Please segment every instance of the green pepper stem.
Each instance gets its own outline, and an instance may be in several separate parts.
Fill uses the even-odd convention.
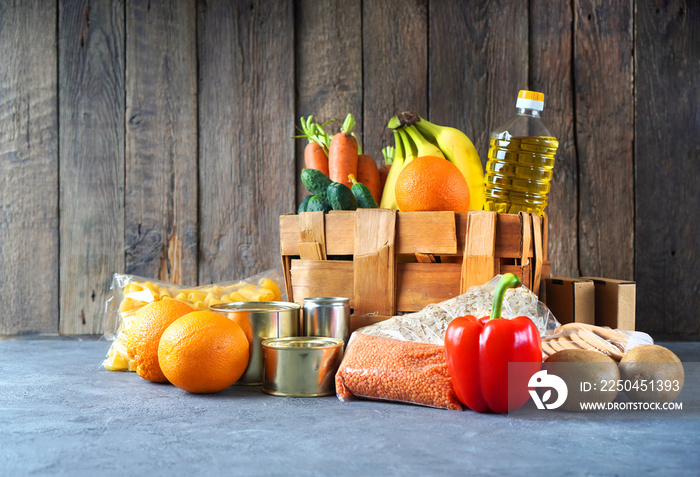
[[[501,318],[502,308],[505,295],[507,289],[522,286],[522,281],[519,277],[512,273],[507,273],[501,277],[495,289],[490,320],[499,319]]]

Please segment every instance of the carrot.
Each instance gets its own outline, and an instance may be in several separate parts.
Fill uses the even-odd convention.
[[[329,176],[331,180],[352,187],[352,183],[348,179],[349,175],[357,176],[358,156],[358,143],[356,139],[350,132],[355,124],[355,118],[349,113],[341,128],[340,132],[333,136],[330,144],[328,156],[329,160]]]
[[[315,142],[310,141],[305,148],[304,153],[304,159],[305,167],[309,169],[316,169],[328,176],[329,174],[329,166],[328,157],[322,146]]]
[[[368,155],[362,154],[358,154],[357,173],[357,181],[365,185],[369,190],[377,203],[378,205],[380,201],[382,189],[380,181],[379,171],[373,158]]]
[[[391,146],[388,146],[381,150],[384,157],[385,163],[379,169],[381,191],[385,190],[384,189],[389,171],[394,160],[395,149]]]
[[[330,136],[322,129],[329,121],[320,125],[312,121],[313,116],[309,116],[308,119],[301,118],[301,128],[296,128],[303,134],[293,137],[298,138],[307,138],[309,141],[304,151],[304,160],[306,168],[318,170],[329,176],[328,152]]]

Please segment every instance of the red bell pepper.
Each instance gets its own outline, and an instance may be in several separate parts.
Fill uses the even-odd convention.
[[[503,413],[520,408],[529,398],[528,387],[529,378],[541,368],[542,359],[541,340],[538,329],[530,318],[521,316],[511,319],[502,319],[501,314],[504,295],[508,288],[520,286],[523,282],[516,275],[508,273],[501,278],[497,285],[494,296],[491,316],[478,319],[470,315],[456,318],[448,326],[445,337],[445,349],[448,367],[458,399],[473,411]],[[517,366],[517,376],[511,376],[509,390],[508,363],[528,363]]]

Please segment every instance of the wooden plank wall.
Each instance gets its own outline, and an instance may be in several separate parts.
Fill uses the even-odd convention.
[[[0,301],[5,304],[0,319],[0,334],[102,334],[103,309],[113,272],[125,272],[187,284],[236,279],[279,265],[278,215],[294,211],[305,192],[299,180],[304,142],[293,140],[295,120],[312,113],[321,121],[354,113],[364,149],[379,160],[381,147],[393,143],[385,122],[398,111],[412,109],[438,123],[458,127],[470,135],[485,163],[489,133],[512,114],[517,91],[528,87],[546,93],[545,120],[561,142],[549,204],[549,249],[555,275],[600,275],[638,281],[637,327],[657,335],[700,337],[700,321],[693,317],[700,306],[700,281],[693,270],[700,257],[698,230],[700,155],[699,123],[700,4],[684,0],[571,0],[476,0],[466,3],[455,0],[177,0],[34,0],[22,2],[0,0],[0,223]]]

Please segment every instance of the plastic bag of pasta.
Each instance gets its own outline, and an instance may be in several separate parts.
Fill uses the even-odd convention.
[[[135,316],[139,310],[151,302],[167,299],[174,299],[186,303],[195,310],[203,310],[219,303],[257,301],[286,301],[283,274],[278,270],[272,269],[242,280],[191,287],[185,287],[166,282],[125,274],[115,274],[105,306],[105,329],[104,338],[112,342],[105,359],[102,364],[106,369],[114,371],[132,371],[127,352],[127,336]]]

